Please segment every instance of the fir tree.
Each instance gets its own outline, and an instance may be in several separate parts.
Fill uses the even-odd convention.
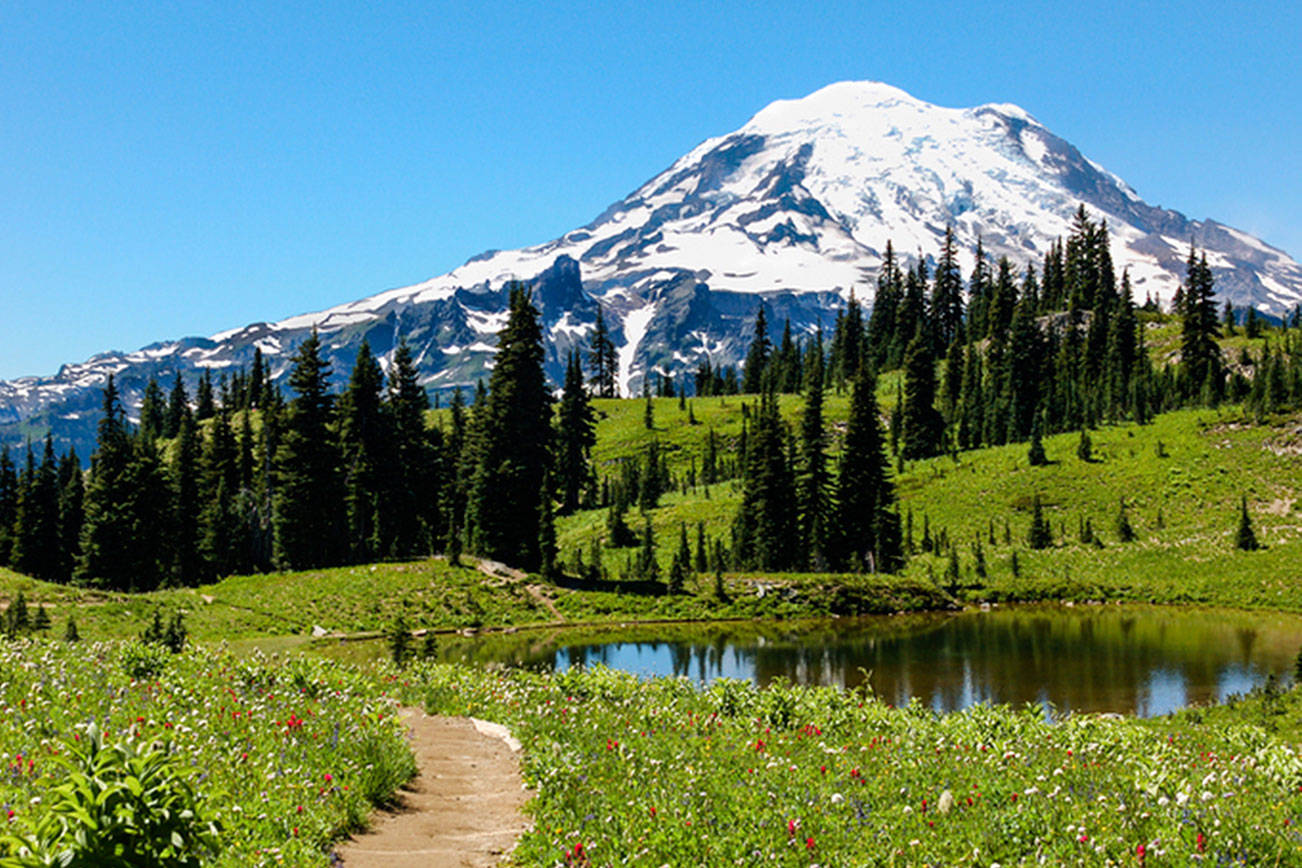
[[[81,464],[74,448],[61,459],[59,475],[58,511],[59,543],[58,580],[66,581],[72,577],[80,551],[80,538],[84,515],[84,483]]]
[[[476,464],[467,507],[472,548],[480,554],[529,570],[537,570],[540,564],[538,548],[543,477],[550,458],[550,399],[543,371],[542,331],[537,313],[524,286],[511,287],[509,320],[499,336],[495,367],[492,372],[488,396],[482,410],[483,424],[478,433]]]
[[[1123,497],[1119,502],[1116,523],[1116,534],[1120,543],[1128,543],[1134,541],[1136,534],[1129,520],[1124,499]]]
[[[19,492],[19,482],[17,472],[12,460],[8,446],[1,446],[0,451],[0,566],[8,566],[12,563],[11,558],[14,530]]]
[[[43,458],[39,465],[35,465],[30,445],[27,454],[27,468],[24,474],[17,504],[12,559],[14,570],[42,579],[53,580],[60,577],[61,565],[58,503],[59,499],[58,472],[51,437],[47,435],[44,443]]]
[[[964,313],[962,280],[957,261],[957,248],[952,226],[947,226],[941,253],[934,279],[931,301],[930,319],[933,330],[931,349],[936,350],[948,347],[954,340],[962,335]]]
[[[195,415],[196,421],[202,422],[212,418],[216,412],[216,406],[211,375],[211,369],[205,368],[200,377],[196,394],[196,404]]]
[[[760,301],[755,320],[753,337],[743,364],[742,391],[748,393],[758,393],[763,389],[765,376],[772,351],[772,345],[767,332],[767,324],[766,305]]]
[[[763,570],[785,570],[791,567],[798,549],[795,543],[796,513],[793,476],[788,462],[783,425],[779,416],[776,396],[769,392],[761,393],[760,404],[745,448],[742,501],[734,521],[735,556],[740,564]]]
[[[165,398],[156,380],[152,376],[148,381],[143,394],[140,411],[139,434],[150,439],[156,439],[164,435],[167,429],[167,415]]]
[[[906,459],[926,458],[940,453],[942,421],[934,406],[935,392],[935,366],[928,342],[919,331],[910,343],[905,357],[904,390],[901,418],[902,437],[901,456]]]
[[[1220,398],[1223,373],[1219,347],[1216,341],[1217,331],[1214,282],[1204,254],[1200,259],[1191,245],[1186,267],[1186,275],[1179,312],[1182,324],[1181,339],[1181,378],[1186,399],[1209,399],[1214,402]]]
[[[1053,545],[1052,534],[1048,523],[1044,516],[1040,496],[1036,494],[1033,501],[1031,524],[1028,533],[1027,542],[1029,548],[1038,550],[1048,548]]]
[[[1247,508],[1246,497],[1241,497],[1241,505],[1238,525],[1235,536],[1235,548],[1244,551],[1257,551],[1261,546],[1255,534]]]
[[[282,569],[307,569],[339,562],[343,549],[342,492],[338,474],[339,460],[330,429],[333,402],[326,389],[330,366],[322,357],[319,337],[314,330],[295,352],[289,383],[295,394],[289,405],[275,459],[276,490],[273,496],[272,525],[275,563]]]
[[[90,474],[85,493],[85,517],[81,539],[81,551],[76,572],[78,577],[87,581],[97,580],[114,589],[141,589],[141,578],[137,573],[133,552],[139,544],[134,532],[137,520],[132,507],[136,494],[132,477],[133,450],[114,378],[110,375],[105,385],[102,416],[98,426],[96,451],[92,456]]]
[[[352,563],[367,563],[388,552],[393,533],[388,522],[388,510],[394,503],[387,477],[403,469],[393,464],[389,451],[392,441],[389,425],[391,419],[382,406],[384,383],[383,372],[364,338],[358,350],[347,388],[338,402],[339,432],[339,453],[342,460],[342,475],[347,557]]]
[[[167,405],[164,429],[164,436],[171,439],[176,437],[180,429],[182,418],[191,415],[189,404],[189,398],[179,372],[176,372]]]
[[[389,438],[382,475],[385,480],[388,501],[382,537],[376,540],[381,554],[404,557],[430,553],[436,541],[461,537],[447,529],[449,522],[458,529],[464,528],[465,499],[469,482],[469,471],[465,465],[467,432],[463,400],[459,388],[454,393],[450,408],[451,428],[446,442],[438,442],[426,427],[425,414],[429,406],[428,394],[419,381],[419,374],[410,346],[403,339],[394,351],[391,363],[388,392],[383,408],[386,419],[384,426]]]
[[[638,577],[645,581],[656,581],[659,576],[659,568],[655,550],[656,549],[653,528],[649,514],[644,521],[644,529],[636,568]]]
[[[170,572],[173,581],[183,586],[191,586],[199,582],[203,569],[199,548],[200,516],[200,448],[191,416],[187,413],[180,417],[180,428],[176,437],[175,458],[171,471],[171,512],[172,562]]]
[[[569,514],[579,509],[581,494],[588,485],[592,475],[590,454],[596,441],[594,416],[583,381],[578,355],[574,353],[569,359],[557,420],[557,450],[556,469],[559,485],[562,515]]]
[[[805,407],[801,422],[800,464],[797,485],[799,520],[798,537],[802,552],[801,565],[817,572],[824,571],[836,555],[833,539],[834,518],[831,500],[831,482],[827,464],[826,445],[827,438],[823,416],[823,365],[821,351],[810,353],[805,388]]]
[[[80,635],[74,618],[70,615],[65,628],[64,641],[71,643],[80,641]]]
[[[841,539],[838,546],[838,564],[869,564],[875,572],[895,572],[903,563],[903,544],[894,488],[889,472],[875,394],[875,382],[862,371],[853,384],[849,414],[837,482],[837,525]]]
[[[618,356],[606,324],[602,307],[598,305],[596,322],[591,340],[588,361],[591,377],[590,381],[599,397],[606,398],[616,397],[616,380],[618,373]]]

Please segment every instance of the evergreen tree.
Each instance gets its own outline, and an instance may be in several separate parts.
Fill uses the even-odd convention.
[[[656,581],[659,576],[659,566],[655,551],[656,547],[653,528],[649,514],[644,520],[644,529],[636,569],[638,577],[645,581]]]
[[[8,446],[1,446],[0,451],[0,566],[8,566],[12,564],[11,557],[19,491],[19,482],[17,472],[12,460]]]
[[[1241,497],[1241,505],[1238,525],[1235,537],[1235,548],[1244,551],[1257,551],[1261,546],[1255,534],[1248,511],[1246,503],[1246,497]]]
[[[132,447],[114,377],[110,375],[104,388],[103,413],[98,426],[96,452],[92,455],[90,475],[85,494],[85,519],[82,532],[80,557],[76,571],[79,579],[98,580],[115,589],[133,589],[139,587],[131,552],[137,544],[133,532],[135,520],[131,507],[135,494],[131,477]]]
[[[1136,534],[1129,520],[1124,499],[1123,497],[1119,502],[1116,523],[1116,532],[1118,539],[1121,543],[1128,543],[1134,541]]]
[[[388,509],[394,502],[388,477],[402,469],[393,465],[389,450],[392,441],[389,428],[391,418],[382,408],[384,375],[365,338],[359,347],[348,385],[338,403],[339,431],[339,452],[342,462],[347,558],[354,563],[371,562],[386,553],[393,534],[388,522]]]
[[[389,438],[382,452],[384,485],[388,502],[379,504],[385,517],[376,546],[379,553],[403,558],[431,552],[438,541],[450,538],[452,524],[460,533],[464,528],[465,500],[469,486],[468,430],[460,388],[454,392],[450,410],[451,430],[445,441],[437,429],[429,431],[424,418],[429,405],[428,393],[419,382],[419,373],[410,346],[403,339],[394,351],[390,368],[388,395],[383,408],[387,416],[383,429]]]
[[[64,456],[60,463],[58,504],[59,554],[58,579],[65,582],[73,576],[80,550],[80,538],[84,515],[84,483],[81,465],[74,448]]]
[[[827,440],[823,415],[823,367],[821,352],[810,353],[805,388],[805,407],[801,422],[800,466],[797,482],[799,522],[798,538],[801,548],[801,565],[817,572],[825,571],[836,554],[833,541],[834,519],[826,452]]]
[[[176,436],[175,460],[171,469],[171,514],[172,562],[169,573],[175,583],[185,586],[198,584],[204,573],[203,562],[199,549],[201,504],[200,487],[200,445],[191,416],[187,413],[180,417],[180,428]]]
[[[592,336],[588,356],[588,363],[591,374],[590,381],[599,397],[606,398],[616,397],[616,379],[618,375],[618,356],[606,324],[602,307],[598,305],[596,322]]]
[[[760,301],[755,319],[754,334],[743,365],[742,391],[748,393],[759,393],[763,388],[767,369],[772,351],[772,345],[767,332],[767,324],[766,305]]]
[[[901,306],[903,302],[903,279],[896,261],[892,243],[889,239],[878,278],[878,287],[874,299],[868,326],[868,345],[870,349],[870,362],[875,370],[887,370],[898,366],[899,359],[892,356],[892,349]]]
[[[854,382],[844,443],[837,483],[837,525],[840,534],[839,563],[846,565],[869,564],[874,572],[895,572],[903,563],[902,537],[893,482],[890,478],[875,393],[875,382],[862,371]]]
[[[27,454],[27,468],[24,474],[17,503],[12,561],[15,570],[41,579],[50,580],[60,578],[61,566],[58,504],[59,500],[58,471],[51,438],[47,435],[44,445],[43,458],[39,465],[35,464],[30,445]]]
[[[164,436],[167,430],[167,415],[166,402],[162,392],[156,380],[152,376],[148,381],[143,394],[140,411],[139,434],[152,440]]]
[[[189,398],[179,372],[175,376],[172,388],[169,394],[164,430],[164,436],[171,439],[176,437],[180,429],[182,419],[191,415],[189,404]]]
[[[211,369],[205,368],[200,377],[196,394],[196,404],[195,415],[196,421],[202,422],[214,417],[216,410],[216,406],[211,375]]]
[[[539,554],[539,573],[545,580],[554,581],[558,574],[556,563],[557,555],[557,545],[552,494],[552,487],[548,473],[544,473],[544,477],[539,498],[540,502],[538,550]]]
[[[581,495],[592,477],[590,452],[596,442],[595,419],[583,380],[578,354],[574,352],[568,361],[557,421],[557,454],[556,469],[559,485],[562,515],[571,513],[579,508]]]
[[[1028,533],[1027,542],[1029,547],[1036,550],[1048,548],[1053,545],[1052,533],[1048,523],[1044,516],[1040,496],[1036,494],[1033,501],[1031,524]]]
[[[275,456],[275,490],[272,500],[272,520],[274,560],[281,569],[305,569],[338,563],[343,552],[342,487],[339,480],[339,460],[330,429],[333,401],[326,390],[330,366],[321,356],[320,338],[314,330],[295,352],[289,383],[295,394],[288,407]]]
[[[1030,446],[1028,452],[1028,463],[1032,466],[1043,466],[1048,463],[1042,441],[1040,417],[1037,415],[1036,420],[1032,428]]]
[[[745,471],[743,478],[742,501],[734,521],[734,540],[735,556],[739,564],[763,570],[784,570],[792,567],[798,548],[795,543],[796,514],[793,479],[786,449],[784,426],[779,416],[777,398],[770,392],[764,392],[761,397],[744,453]]]
[[[1223,375],[1219,346],[1216,341],[1217,328],[1214,283],[1205,255],[1199,258],[1191,245],[1186,267],[1186,275],[1179,312],[1181,319],[1181,378],[1186,400],[1197,400],[1207,397],[1214,401],[1220,399]]]
[[[537,570],[540,564],[538,548],[541,512],[540,496],[544,474],[550,458],[550,399],[543,371],[542,331],[537,313],[524,286],[516,285],[510,289],[510,316],[499,337],[496,363],[491,376],[489,393],[483,410],[484,424],[478,433],[476,465],[468,503],[468,525],[474,550],[488,557],[529,570]]]
[[[940,259],[937,264],[932,293],[930,316],[933,333],[931,337],[934,342],[931,346],[932,351],[947,347],[957,338],[962,336],[964,312],[962,279],[957,261],[957,248],[952,226],[947,226]]]
[[[919,331],[910,343],[905,357],[904,380],[904,391],[901,422],[902,430],[901,456],[906,459],[926,458],[940,453],[943,421],[935,407],[935,364],[928,342]]]

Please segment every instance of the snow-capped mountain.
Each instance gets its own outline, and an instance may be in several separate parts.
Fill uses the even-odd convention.
[[[83,441],[91,434],[101,383],[115,371],[131,404],[150,376],[169,380],[177,370],[192,384],[201,369],[229,370],[248,363],[260,347],[278,376],[286,372],[293,349],[314,326],[321,331],[338,380],[344,380],[363,336],[385,361],[401,335],[416,349],[425,382],[433,391],[471,385],[491,367],[496,331],[505,322],[506,284],[514,278],[531,282],[546,325],[548,373],[559,381],[566,351],[587,341],[600,303],[620,348],[620,384],[625,393],[637,391],[648,370],[691,371],[704,359],[733,364],[743,355],[761,297],[779,326],[788,317],[797,332],[830,323],[852,290],[868,302],[888,238],[902,256],[935,256],[947,225],[953,225],[969,269],[979,237],[992,257],[1007,255],[1019,266],[1040,260],[1052,241],[1065,236],[1079,204],[1108,223],[1117,272],[1128,267],[1137,296],[1169,299],[1178,287],[1190,241],[1207,250],[1220,296],[1278,316],[1302,300],[1302,267],[1288,255],[1237,229],[1148,205],[1124,181],[1094,163],[1019,107],[1000,103],[959,110],[931,105],[887,84],[843,81],[796,100],[774,102],[733,133],[706,141],[583,227],[534,248],[483,253],[442,277],[273,324],[259,323],[211,336],[156,344],[133,353],[105,353],[50,377],[0,382],[0,422],[11,439],[51,425],[65,438]]]

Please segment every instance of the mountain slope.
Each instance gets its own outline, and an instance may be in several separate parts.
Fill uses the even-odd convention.
[[[706,358],[729,365],[742,357],[759,295],[772,307],[774,323],[789,317],[798,331],[830,323],[852,289],[868,300],[888,238],[903,256],[934,256],[947,224],[954,227],[968,269],[979,237],[991,256],[1008,255],[1019,267],[1040,260],[1052,241],[1067,234],[1072,214],[1081,203],[1108,222],[1116,267],[1129,269],[1138,297],[1169,299],[1179,285],[1190,240],[1206,248],[1220,296],[1279,316],[1302,300],[1302,267],[1281,251],[1231,227],[1148,205],[1128,186],[1014,105],[953,109],[934,106],[880,82],[842,82],[798,100],[774,102],[733,133],[706,141],[585,226],[544,244],[512,251],[490,251],[441,277],[274,324],[259,323],[212,336],[157,344],[133,353],[106,353],[52,376],[0,383],[0,420],[9,440],[52,426],[63,438],[85,440],[106,374],[117,372],[131,405],[151,375],[168,380],[177,370],[192,384],[201,368],[227,369],[248,363],[259,346],[282,376],[294,347],[314,326],[322,331],[337,381],[343,381],[363,336],[385,360],[401,335],[415,346],[426,385],[435,390],[471,385],[488,370],[497,329],[505,319],[505,284],[514,278],[531,281],[545,319],[549,373],[559,382],[566,351],[585,342],[601,303],[621,350],[620,384],[625,393],[637,391],[647,370],[688,371]]]

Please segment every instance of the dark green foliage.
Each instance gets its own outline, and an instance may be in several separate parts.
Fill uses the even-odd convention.
[[[920,331],[910,342],[905,355],[904,388],[901,423],[902,431],[901,456],[907,459],[925,458],[940,454],[943,422],[935,407],[935,364],[928,341]]]
[[[388,552],[394,533],[387,520],[392,503],[386,483],[392,474],[402,469],[393,465],[391,419],[382,406],[384,379],[379,363],[372,354],[368,341],[362,340],[348,384],[338,403],[339,455],[341,459],[347,558],[354,563],[369,562]]]
[[[35,608],[35,613],[32,617],[31,629],[35,632],[42,633],[48,631],[51,626],[50,616],[44,606],[38,604]]]
[[[1212,404],[1222,396],[1224,372],[1218,344],[1214,282],[1205,254],[1200,258],[1191,245],[1186,267],[1186,279],[1183,286],[1177,311],[1182,319],[1180,380],[1186,400]]]
[[[930,348],[945,348],[962,336],[964,316],[963,289],[962,280],[957,261],[957,248],[952,226],[947,226],[940,258],[937,265],[929,311],[932,331]]]
[[[560,514],[570,514],[579,508],[581,495],[591,481],[591,451],[596,442],[594,414],[586,391],[577,353],[569,358],[557,421],[555,470],[560,496]]]
[[[796,544],[796,504],[794,478],[788,459],[785,427],[779,415],[776,396],[767,392],[762,394],[745,449],[742,501],[734,521],[734,557],[741,566],[764,570],[786,570],[794,566],[798,548]]]
[[[599,397],[608,398],[616,397],[616,380],[618,373],[618,358],[616,349],[610,337],[602,308],[598,305],[596,324],[592,335],[588,360],[588,364],[591,375],[590,381]]]
[[[539,562],[538,573],[545,579],[551,581],[557,578],[557,544],[550,479],[545,474],[540,495],[540,511],[538,520],[539,534],[538,542]]]
[[[425,413],[429,406],[428,395],[419,382],[419,374],[410,348],[404,339],[394,351],[391,365],[387,398],[382,409],[388,441],[383,450],[384,464],[379,470],[382,493],[377,505],[381,515],[376,546],[384,556],[407,557],[431,552],[439,541],[454,535],[447,525],[462,529],[470,474],[463,457],[467,434],[460,389],[455,392],[451,409],[452,427],[446,443],[439,431],[426,428]]]
[[[404,612],[400,610],[391,623],[386,633],[391,659],[399,668],[404,668],[410,660],[412,655],[412,636]]]
[[[772,350],[772,344],[768,336],[766,306],[762,301],[757,310],[752,340],[743,364],[742,373],[742,391],[748,393],[758,393],[763,389],[766,374]]]
[[[838,535],[836,563],[842,566],[861,564],[876,572],[895,572],[903,563],[903,545],[895,492],[888,465],[875,395],[875,382],[862,371],[854,380],[849,414],[837,481],[836,514]]]
[[[47,436],[44,444],[43,457],[39,465],[35,464],[32,449],[28,447],[26,467],[20,481],[13,537],[12,562],[16,570],[42,579],[53,580],[67,578],[62,574],[61,541],[59,529],[59,490],[58,469],[51,438]]]
[[[26,634],[31,627],[29,610],[25,592],[20,590],[15,598],[5,610],[3,627],[5,635],[12,637]]]
[[[614,499],[608,509],[606,524],[606,546],[613,548],[622,548],[636,543],[636,538],[625,518],[627,506],[622,494]]]
[[[1135,532],[1129,520],[1124,499],[1119,500],[1118,512],[1116,522],[1116,534],[1120,543],[1128,543],[1133,541],[1136,537]]]
[[[346,549],[343,544],[342,488],[339,478],[339,460],[331,430],[333,400],[327,392],[328,364],[321,358],[319,337],[314,330],[295,352],[289,383],[295,394],[289,405],[279,446],[275,454],[275,486],[272,519],[275,563],[282,569],[306,569],[338,562]]]
[[[472,549],[481,554],[532,571],[540,567],[539,539],[543,477],[551,457],[550,399],[543,371],[542,333],[538,315],[524,286],[515,285],[511,288],[509,321],[499,335],[498,350],[486,400],[476,413],[478,431],[475,445],[475,466],[467,508],[467,521]]]
[[[816,571],[826,570],[837,555],[834,540],[834,514],[831,493],[832,483],[828,469],[827,438],[823,416],[823,367],[820,341],[809,358],[805,390],[805,406],[801,421],[799,467],[797,479],[798,523],[798,539],[801,550],[798,565]]]
[[[205,571],[201,557],[199,536],[201,507],[199,480],[200,451],[191,416],[187,413],[181,416],[175,451],[175,458],[171,474],[171,521],[172,559],[170,575],[174,582],[184,586],[197,585]]]
[[[133,441],[127,432],[125,418],[114,380],[110,374],[104,392],[104,412],[99,424],[97,444],[85,493],[85,515],[76,572],[80,578],[118,590],[150,590],[158,585],[164,565],[170,560],[164,540],[170,497],[153,444],[142,438]]]
[[[1036,494],[1033,501],[1031,525],[1028,531],[1027,542],[1029,548],[1038,550],[1048,548],[1053,545],[1053,539],[1050,527],[1044,516],[1040,496]]]
[[[1238,523],[1234,543],[1236,548],[1243,551],[1254,551],[1262,548],[1253,529],[1246,503],[1246,497],[1242,497]]]
[[[1028,452],[1028,463],[1032,466],[1043,466],[1048,463],[1043,444],[1038,418],[1032,429],[1030,445]]]
[[[74,618],[70,615],[66,624],[64,636],[64,641],[69,642],[75,642],[80,641],[80,635]]]
[[[199,379],[196,395],[195,419],[199,422],[205,421],[213,417],[216,411],[216,405],[211,377],[211,369],[205,368]]]
[[[639,579],[650,581],[656,581],[659,576],[659,566],[655,552],[656,546],[650,517],[646,516],[641,544],[636,565],[636,574]]]
[[[179,372],[175,376],[172,388],[169,395],[164,426],[164,436],[170,439],[176,437],[180,429],[182,419],[192,416],[189,406],[189,398]]]
[[[1076,452],[1077,457],[1084,462],[1093,462],[1092,447],[1092,442],[1086,430],[1082,428],[1080,431]]]

